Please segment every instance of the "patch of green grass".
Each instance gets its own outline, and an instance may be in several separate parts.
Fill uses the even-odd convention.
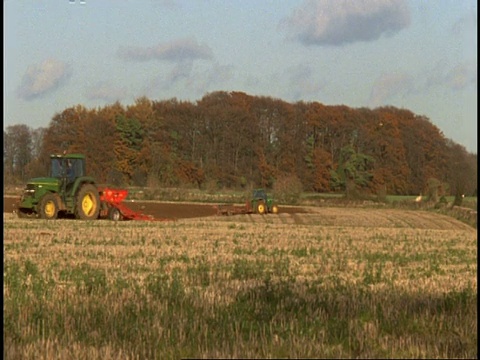
[[[78,290],[82,292],[84,291],[89,294],[94,293],[103,293],[108,291],[108,287],[106,279],[106,275],[105,271],[95,267],[93,267],[87,263],[84,263],[68,269],[63,269],[60,273],[60,281],[73,282]]]
[[[234,279],[240,280],[259,279],[263,277],[266,272],[267,267],[265,262],[257,260],[258,261],[249,261],[245,259],[234,259],[231,272],[231,278]]]

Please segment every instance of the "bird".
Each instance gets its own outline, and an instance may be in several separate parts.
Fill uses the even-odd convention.
[[[417,198],[416,196],[415,202],[420,202],[422,199],[422,195],[420,194]]]

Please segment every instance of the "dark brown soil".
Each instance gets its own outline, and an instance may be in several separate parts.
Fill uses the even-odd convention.
[[[4,203],[3,205],[4,209],[4,213],[12,213],[15,208],[17,202],[19,198],[17,197],[5,197],[4,195],[3,201],[4,199]]]
[[[150,215],[158,219],[175,219],[190,218],[212,216],[217,214],[216,205],[191,203],[173,203],[146,201],[128,201],[123,203],[133,210],[142,213],[146,215]],[[4,197],[4,212],[10,213],[14,211],[18,197]],[[280,213],[301,213],[305,212],[304,209],[297,207],[280,207]]]

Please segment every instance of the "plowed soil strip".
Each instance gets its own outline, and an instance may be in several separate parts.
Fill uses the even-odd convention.
[[[476,230],[452,217],[431,212],[416,210],[388,209],[355,208],[295,207],[280,207],[280,214],[267,214],[263,215],[253,214],[242,214],[227,216],[216,216],[217,212],[214,206],[210,204],[188,203],[170,203],[150,201],[125,202],[130,209],[158,218],[182,219],[203,217],[223,221],[276,224],[287,224],[331,226],[343,227],[400,228],[434,229],[447,230]],[[4,213],[12,213],[18,197],[4,197]]]

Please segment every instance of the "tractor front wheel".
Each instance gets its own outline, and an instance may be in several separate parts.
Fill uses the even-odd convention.
[[[279,211],[279,209],[277,205],[272,205],[271,211],[273,214],[277,214]]]
[[[59,209],[56,196],[52,193],[48,193],[43,196],[43,197],[40,203],[39,214],[42,219],[52,220],[57,218]]]
[[[100,203],[99,192],[96,186],[90,184],[86,184],[81,187],[77,194],[75,214],[78,219],[87,220],[93,220],[98,218],[100,210]]]
[[[259,202],[257,205],[256,209],[258,214],[265,214],[266,210],[266,206],[264,202]]]

